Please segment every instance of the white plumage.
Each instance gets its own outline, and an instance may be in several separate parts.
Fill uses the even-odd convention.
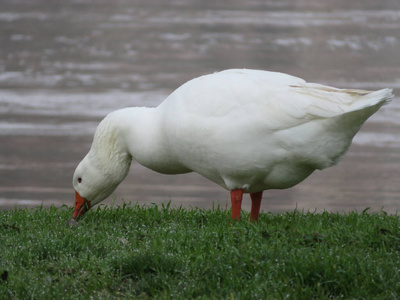
[[[349,89],[340,89],[306,82],[302,79],[281,73],[245,69],[241,70],[228,70],[194,79],[181,86],[156,108],[126,108],[109,114],[100,124],[96,132],[91,150],[75,170],[73,184],[77,194],[75,217],[83,213],[82,203],[96,204],[111,194],[128,173],[131,157],[149,168],[161,173],[171,174],[196,172],[232,192],[232,197],[241,198],[242,192],[254,194],[258,193],[261,202],[261,192],[270,189],[281,189],[294,186],[306,178],[316,169],[322,169],[336,164],[350,146],[352,139],[365,121],[392,97],[392,90],[385,89],[374,92]],[[256,207],[252,211],[252,218],[257,220],[258,214]],[[240,218],[240,206],[239,216],[232,214],[232,218]]]

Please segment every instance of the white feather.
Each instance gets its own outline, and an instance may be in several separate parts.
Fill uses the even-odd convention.
[[[230,190],[242,188],[247,192],[255,192],[270,189],[288,188],[302,181],[316,169],[323,169],[336,163],[348,149],[354,136],[364,122],[393,96],[389,88],[374,92],[358,90],[339,89],[312,83],[306,83],[303,79],[280,73],[252,70],[229,70],[192,79],[175,91],[157,108],[127,108],[112,113],[103,121],[96,134],[91,151],[78,168],[74,177],[74,188],[84,197],[89,195],[97,200],[105,197],[103,193],[94,197],[93,191],[101,180],[93,179],[99,171],[102,177],[114,176],[113,185],[120,182],[126,175],[131,156],[143,165],[158,172],[170,174],[196,172],[225,188]],[[77,182],[78,176],[97,183],[87,188]],[[92,165],[96,165],[96,172],[88,172]],[[111,126],[114,130],[104,130],[104,126]],[[99,153],[109,153],[108,157]]]

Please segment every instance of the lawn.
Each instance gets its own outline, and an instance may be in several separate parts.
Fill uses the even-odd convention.
[[[245,221],[247,214],[243,212],[243,221],[230,221],[229,212],[219,208],[208,210],[178,208],[167,205],[157,206],[124,205],[117,207],[105,207],[92,209],[80,220],[78,226],[69,226],[65,224],[72,214],[72,207],[54,208],[21,209],[0,212],[0,299],[149,299],[319,299],[335,298],[380,299],[398,299],[400,295],[400,224],[398,216],[381,213],[318,213],[294,211],[280,214],[266,213],[261,214],[258,224]]]

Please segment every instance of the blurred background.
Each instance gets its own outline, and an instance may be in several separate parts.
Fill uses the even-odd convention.
[[[345,88],[378,89],[391,87],[398,96],[400,89],[400,2],[396,0],[280,0],[217,1],[205,0],[71,0],[57,1],[35,0],[0,0],[0,209],[56,205],[74,205],[74,193],[71,182],[74,169],[90,148],[93,134],[98,123],[108,112],[128,106],[156,106],[181,84],[195,77],[228,68],[250,68],[284,72],[301,77],[309,81]],[[262,210],[276,212],[298,209],[324,211],[361,211],[368,207],[375,211],[383,210],[395,214],[400,205],[400,101],[397,97],[368,121],[357,135],[349,152],[337,166],[323,171],[317,171],[302,183],[288,190],[265,191]],[[219,205],[229,208],[229,192],[195,174],[179,175],[161,175],[133,163],[130,174],[113,195],[105,203],[139,202],[144,203],[158,203],[171,201],[174,206],[209,208]],[[247,195],[242,206],[248,210],[251,203]]]

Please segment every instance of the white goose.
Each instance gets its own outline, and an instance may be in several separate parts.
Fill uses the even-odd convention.
[[[73,177],[73,184],[76,194],[74,219],[86,212],[90,207],[100,202],[110,195],[128,174],[132,158],[144,166],[160,173],[173,174],[196,172],[231,192],[232,218],[239,219],[243,193],[250,193],[252,204],[250,219],[257,220],[263,191],[270,189],[284,189],[294,186],[309,176],[314,170],[327,168],[337,163],[350,146],[352,139],[365,121],[393,96],[390,88],[373,92],[361,90],[340,89],[306,82],[302,79],[281,73],[253,70],[239,70],[233,69],[193,79],[180,87],[156,108],[139,107],[122,109],[111,113],[100,123],[96,131],[91,149],[77,167]]]

